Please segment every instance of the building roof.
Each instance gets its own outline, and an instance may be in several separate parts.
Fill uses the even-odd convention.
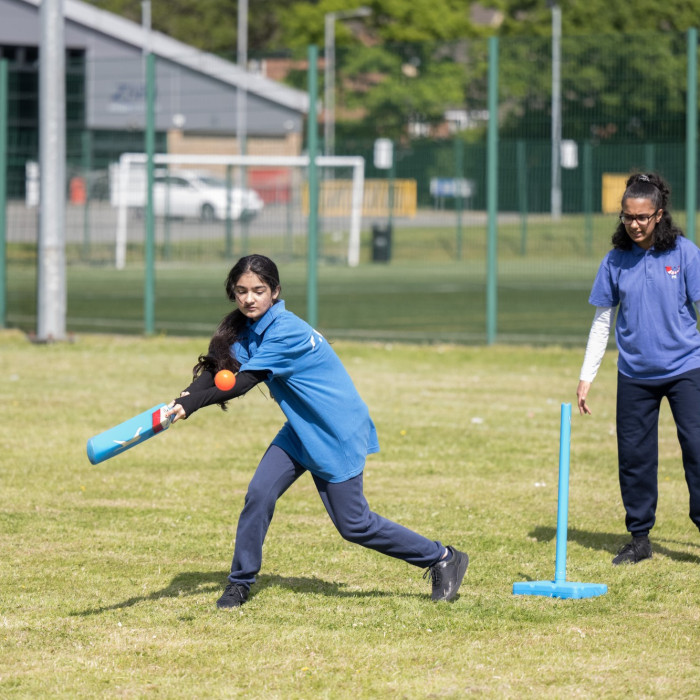
[[[308,113],[309,102],[307,93],[297,90],[242,69],[236,64],[173,39],[160,32],[149,30],[141,25],[79,0],[64,0],[64,14],[65,20],[103,34],[131,46],[141,51],[149,51],[162,58],[235,87],[242,87],[248,92],[301,113]],[[38,12],[42,0],[18,0],[23,3],[36,7]]]

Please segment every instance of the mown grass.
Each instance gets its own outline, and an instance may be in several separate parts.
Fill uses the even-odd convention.
[[[589,398],[595,415],[573,418],[567,579],[608,584],[608,594],[586,601],[511,595],[512,582],[554,578],[560,405],[573,399],[583,349],[334,343],[378,424],[382,452],[368,459],[365,481],[369,503],[381,514],[469,552],[472,561],[459,598],[451,604],[433,604],[420,570],[340,540],[323,509],[310,478],[304,476],[280,501],[266,544],[263,567],[249,603],[236,612],[217,611],[214,604],[224,586],[246,485],[261,454],[281,424],[283,415],[265,393],[257,390],[232,404],[228,412],[207,408],[153,440],[99,466],[88,464],[84,443],[92,435],[175,394],[186,384],[191,367],[206,338],[77,336],[72,343],[33,345],[17,332],[0,333],[2,364],[2,505],[0,509],[0,697],[412,698],[481,696],[499,698],[697,698],[700,607],[700,537],[687,516],[687,492],[669,411],[662,415],[659,520],[653,532],[654,558],[636,567],[612,568],[610,558],[626,537],[617,483],[614,428],[614,356],[608,356]]]
[[[321,266],[318,277],[318,329],[357,341],[370,339],[483,343],[486,338],[486,276],[483,263],[444,263],[407,262],[388,265],[366,265],[356,268]],[[561,259],[556,264],[533,266],[530,261],[514,261],[502,266],[497,292],[497,337],[505,342],[584,344],[593,312],[587,301],[597,265],[587,260]],[[69,332],[117,332],[140,333],[144,331],[144,268],[134,267],[120,270],[72,265],[67,272],[67,328]],[[231,263],[224,261],[215,264],[161,265],[155,273],[155,331],[180,335],[200,335],[208,332],[229,309],[222,287]],[[35,268],[12,266],[8,276],[8,323],[29,333],[36,329],[37,285]],[[305,263],[290,263],[282,267],[283,294],[289,307],[304,316],[307,311],[307,269]]]
[[[388,266],[324,267],[319,272],[318,328],[326,332],[353,339],[435,340],[478,343],[486,338],[486,294],[483,268],[473,264],[445,264],[405,263]],[[575,263],[551,272],[511,265],[498,290],[498,334],[503,340],[524,342],[585,343],[593,312],[587,301],[596,268]],[[144,332],[144,268],[130,268],[124,271],[76,266],[68,269],[67,325],[69,332]],[[222,263],[217,265],[163,266],[156,272],[155,325],[157,332],[200,335],[217,324],[230,309],[222,287],[230,265]],[[36,275],[34,269],[14,270],[10,278],[9,323],[26,331],[36,329]],[[297,263],[283,266],[283,294],[289,308],[304,316],[307,309],[307,276],[305,264]]]
[[[503,217],[498,228],[498,262],[496,275],[487,267],[487,230],[482,215],[466,211],[461,233],[437,212],[435,224],[408,226],[405,221],[396,220],[390,263],[371,263],[371,231],[363,231],[360,266],[351,269],[344,263],[348,236],[336,241],[332,232],[321,235],[318,275],[318,328],[355,341],[372,339],[480,343],[486,341],[486,285],[496,281],[496,332],[502,342],[576,344],[584,343],[593,312],[586,301],[600,260],[610,247],[611,217],[566,216],[556,221],[541,215],[518,221],[513,215]],[[222,235],[215,239],[193,221],[184,226],[191,237],[174,244],[167,257],[159,246],[155,276],[155,327],[158,332],[199,335],[207,333],[227,310],[222,284],[233,261],[225,256]],[[95,245],[86,259],[80,246],[68,247],[67,256],[72,262],[67,271],[67,323],[69,332],[144,332],[145,275],[142,246],[133,243],[125,270],[116,270],[113,265],[114,245],[102,244],[105,259]],[[307,307],[308,277],[306,236],[294,236],[295,248],[290,250],[285,236],[267,235],[263,228],[248,240],[246,251],[238,240],[233,259],[245,251],[270,255],[281,267],[284,296],[290,307],[304,315]],[[37,286],[36,261],[26,257],[31,249],[14,244],[8,248],[7,323],[30,333],[36,328]],[[423,212],[420,217],[430,222],[430,215]]]

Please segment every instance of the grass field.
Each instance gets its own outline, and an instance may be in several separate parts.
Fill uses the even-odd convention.
[[[337,338],[481,343],[486,340],[486,296],[483,266],[469,263],[412,263],[353,268],[325,266],[319,270],[318,329]],[[594,310],[586,303],[595,272],[584,262],[559,263],[560,268],[550,271],[529,270],[526,264],[511,264],[498,290],[498,332],[500,340],[584,345]],[[144,332],[144,269],[135,267],[122,270],[77,266],[68,269],[68,305],[67,324],[69,332]],[[231,308],[222,286],[231,265],[225,264],[161,266],[156,275],[156,332],[178,335],[207,334]],[[13,271],[10,281],[9,323],[28,332],[36,328],[36,273],[32,267]],[[281,265],[283,295],[288,308],[305,317],[307,309],[306,264],[297,262]]]
[[[486,340],[487,287],[488,277],[484,226],[464,227],[462,260],[456,259],[455,231],[447,227],[399,228],[394,235],[394,252],[390,264],[369,262],[369,234],[365,231],[361,266],[352,269],[322,256],[318,271],[318,327],[335,338],[482,343]],[[555,224],[548,219],[530,222],[527,235],[527,254],[523,254],[523,234],[517,222],[499,226],[496,319],[498,340],[504,342],[584,344],[593,314],[587,300],[600,259],[609,248],[609,217],[597,218],[588,245],[583,217],[569,217]],[[183,336],[207,334],[228,309],[222,285],[232,261],[223,257],[219,242],[207,241],[208,254],[184,248],[167,261],[160,258],[155,275],[155,331]],[[67,274],[69,332],[102,332],[141,333],[144,329],[144,270],[141,253],[136,250],[124,271],[107,264],[72,263]],[[36,328],[36,264],[31,250],[11,248],[8,278],[8,321],[13,326],[29,332]],[[289,307],[301,315],[306,315],[308,269],[303,248],[291,260],[285,257],[280,239],[260,238],[254,251],[272,256],[280,265],[284,297]],[[326,241],[321,247],[326,252],[331,245]]]
[[[325,513],[310,478],[303,477],[280,502],[267,539],[263,567],[250,602],[238,611],[217,611],[214,604],[224,586],[246,485],[262,452],[283,421],[281,412],[261,390],[232,403],[227,414],[210,407],[122,456],[93,468],[84,454],[88,437],[177,393],[188,381],[189,370],[207,338],[78,335],[71,343],[32,345],[17,331],[0,332],[3,407],[0,596],[0,697],[257,698],[697,698],[700,679],[697,653],[700,642],[700,536],[687,517],[687,491],[669,410],[662,412],[659,519],[652,535],[654,558],[635,567],[612,568],[610,558],[627,537],[617,483],[614,426],[614,354],[609,352],[589,398],[595,415],[573,418],[567,580],[608,584],[608,594],[587,601],[512,596],[512,582],[554,578],[560,405],[573,400],[583,348],[334,343],[378,424],[382,451],[368,460],[365,479],[367,499],[377,512],[468,552],[472,562],[457,601],[432,604],[421,570],[341,541]]]

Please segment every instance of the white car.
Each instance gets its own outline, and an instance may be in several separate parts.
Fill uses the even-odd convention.
[[[251,189],[243,189],[233,186],[230,190],[230,202],[225,179],[194,171],[172,171],[168,172],[158,171],[154,176],[153,197],[154,215],[175,218],[198,218],[204,221],[226,220],[228,210],[231,221],[250,221],[263,209],[264,203],[259,194]]]

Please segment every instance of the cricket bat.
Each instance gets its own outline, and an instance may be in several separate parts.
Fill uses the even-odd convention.
[[[97,464],[120,454],[160,433],[169,427],[173,418],[164,416],[168,409],[167,405],[161,403],[142,413],[89,439],[87,443],[87,454],[89,461],[93,464]]]

